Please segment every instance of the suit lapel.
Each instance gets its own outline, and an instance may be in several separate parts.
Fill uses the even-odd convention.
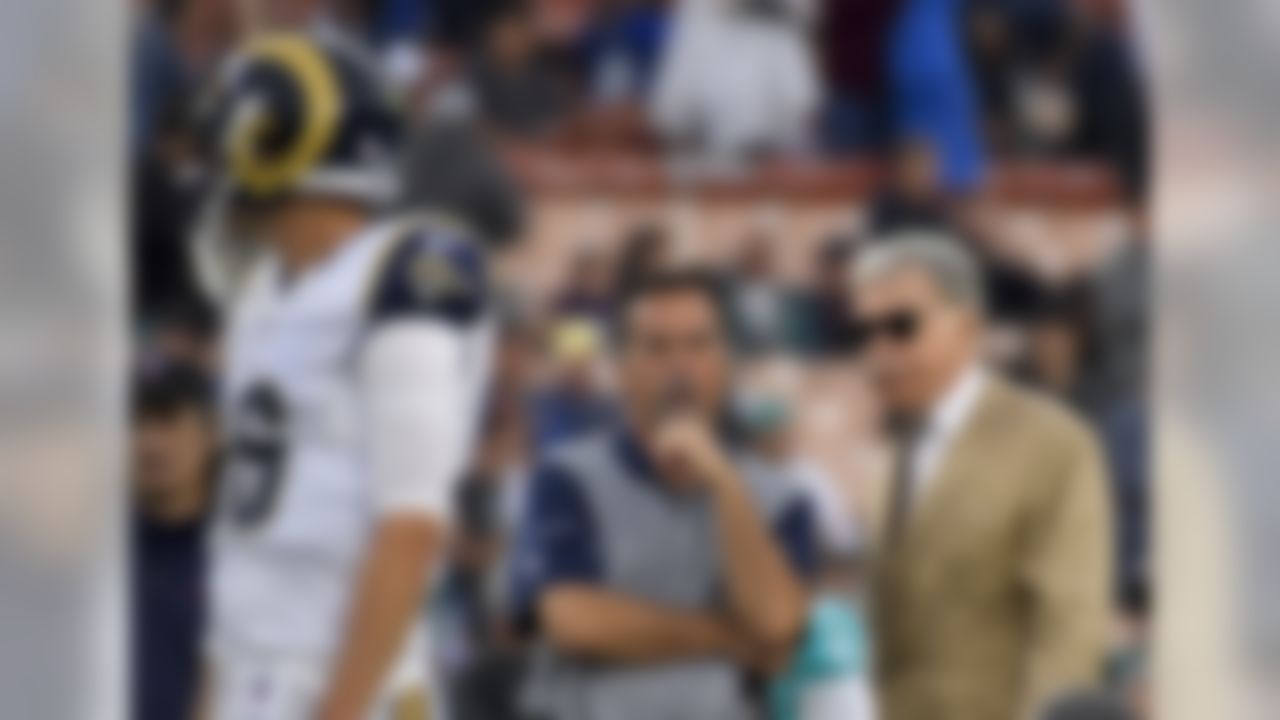
[[[908,518],[904,545],[920,544],[943,527],[953,514],[948,512],[968,489],[966,480],[984,460],[989,460],[992,446],[987,440],[988,431],[1004,390],[998,377],[988,376],[977,405],[947,446],[937,467],[936,476],[927,480],[923,496],[918,498]]]

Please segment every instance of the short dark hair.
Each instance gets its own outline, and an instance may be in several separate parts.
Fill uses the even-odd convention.
[[[651,298],[682,294],[692,294],[702,297],[713,309],[718,327],[727,334],[730,328],[728,306],[726,301],[724,284],[721,278],[710,270],[700,267],[689,267],[651,272],[639,277],[622,289],[615,310],[612,336],[618,343],[625,342],[628,331],[627,325],[629,313],[634,306]]]
[[[661,264],[669,253],[670,239],[662,226],[650,222],[636,225],[629,230],[615,264],[614,273],[614,283],[621,293],[625,293],[635,284],[641,281],[646,275],[656,272],[655,268]]]
[[[172,419],[180,413],[191,409],[206,415],[212,411],[212,384],[201,371],[182,364],[168,364],[139,372],[134,380],[133,413],[134,421],[162,421]]]

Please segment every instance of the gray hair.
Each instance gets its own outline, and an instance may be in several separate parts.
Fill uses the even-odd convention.
[[[929,276],[943,297],[950,301],[981,314],[985,313],[985,295],[981,270],[973,255],[956,239],[940,234],[910,233],[879,239],[860,253],[851,272],[855,287],[869,285],[904,270],[912,269],[922,271]]]

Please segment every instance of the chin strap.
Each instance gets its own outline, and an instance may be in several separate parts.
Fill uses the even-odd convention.
[[[212,194],[201,209],[189,247],[189,254],[199,286],[209,299],[224,309],[230,305],[240,290],[251,267],[261,254],[261,249],[252,239],[236,234],[229,225],[229,194],[223,190]]]

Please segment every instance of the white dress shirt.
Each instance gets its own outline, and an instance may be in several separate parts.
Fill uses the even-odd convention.
[[[978,404],[987,380],[982,368],[976,364],[966,369],[931,410],[921,436],[915,444],[911,460],[912,474],[910,479],[912,506],[917,506],[924,497],[938,472],[950,445],[972,415]]]

